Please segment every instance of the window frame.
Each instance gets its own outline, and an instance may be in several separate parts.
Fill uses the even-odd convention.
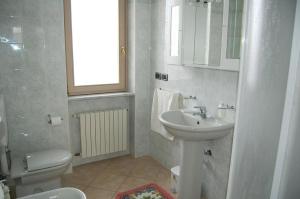
[[[119,84],[107,84],[95,85],[75,86],[74,81],[74,70],[73,55],[72,32],[72,28],[71,5],[71,0],[64,0],[64,15],[65,37],[66,64],[67,74],[67,85],[68,95],[71,96],[81,95],[96,94],[106,93],[121,92],[127,91],[127,79],[128,75],[127,62],[127,0],[119,0],[119,52],[120,50],[119,57]]]

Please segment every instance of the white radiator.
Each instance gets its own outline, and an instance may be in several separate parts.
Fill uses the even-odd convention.
[[[96,156],[99,155],[117,152],[123,151],[127,150],[127,139],[128,135],[127,130],[128,126],[127,125],[128,109],[120,109],[118,110],[100,111],[96,112],[80,113],[79,115],[80,121],[81,143],[81,155],[83,158]]]

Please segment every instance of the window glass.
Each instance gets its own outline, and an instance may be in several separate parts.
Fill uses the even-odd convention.
[[[102,1],[96,0],[72,0],[71,3],[72,38],[73,50],[73,58],[74,86],[100,85],[105,84],[116,84],[120,82],[119,77],[119,1],[117,0]]]

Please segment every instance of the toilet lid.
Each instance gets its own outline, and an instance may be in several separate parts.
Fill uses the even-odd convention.
[[[45,150],[47,151],[43,151],[31,153],[26,154],[25,158],[27,165],[27,171],[34,171],[48,168],[62,165],[66,164],[71,160],[71,156],[72,157],[70,152],[65,150]]]

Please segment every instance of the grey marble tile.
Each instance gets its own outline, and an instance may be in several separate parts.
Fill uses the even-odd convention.
[[[69,141],[68,106],[67,99],[65,61],[63,7],[62,1],[56,0],[46,3],[46,1],[34,1],[30,0],[22,1],[4,1],[1,1],[1,27],[4,23],[5,28],[0,31],[5,36],[22,44],[21,48],[17,51],[8,45],[0,44],[0,50],[1,52],[0,57],[1,61],[0,66],[0,81],[7,109],[7,116],[9,135],[9,145],[13,156],[21,156],[25,153],[40,150],[52,148],[70,148]],[[55,127],[50,126],[47,122],[47,114],[59,115],[64,118],[62,125]],[[16,35],[16,28],[21,28],[17,31],[19,35]],[[7,16],[11,17],[2,17],[2,15]]]
[[[129,21],[130,27],[133,27],[133,29],[129,30],[129,42],[134,46],[130,46],[129,69],[133,71],[130,72],[131,81],[130,79],[130,88],[135,92],[134,107],[134,134],[133,138],[134,150],[134,155],[137,157],[149,154],[149,142],[150,120],[150,110],[152,101],[150,95],[150,86],[151,68],[150,64],[151,32],[151,0],[144,0],[142,1],[136,0],[129,1],[129,6],[131,13],[129,13]]]

